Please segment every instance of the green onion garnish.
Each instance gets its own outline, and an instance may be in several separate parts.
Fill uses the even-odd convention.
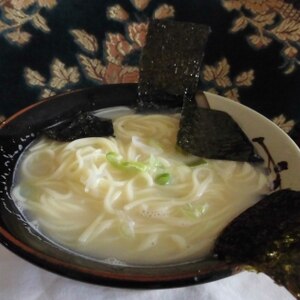
[[[160,185],[166,185],[170,183],[171,179],[171,175],[168,173],[164,173],[157,175],[155,178],[155,183],[159,184]]]
[[[193,206],[190,202],[183,207],[181,209],[182,212],[187,218],[192,219],[197,219],[205,212],[206,208],[206,206],[202,204],[194,205]]]
[[[126,161],[121,158],[123,157],[114,152],[109,152],[106,154],[106,158],[109,163],[113,166],[121,170],[128,171],[130,170],[143,172],[147,171],[149,166],[148,165],[141,162],[131,161]]]

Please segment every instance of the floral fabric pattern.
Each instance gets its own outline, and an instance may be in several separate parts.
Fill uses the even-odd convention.
[[[274,118],[273,119],[272,121],[277,125],[284,131],[287,133],[289,133],[293,128],[295,124],[295,122],[296,121],[292,120],[287,121],[285,116],[281,114],[281,115]]]
[[[6,39],[13,44],[19,45],[19,46],[27,44],[31,40],[32,35],[23,28],[29,23],[37,29],[47,33],[51,30],[48,26],[46,19],[42,16],[40,12],[42,8],[52,9],[56,4],[56,0],[12,0],[10,1],[0,1],[0,5],[2,6],[3,20],[0,20],[0,33],[3,34]],[[26,10],[29,8],[30,6],[30,10]]]
[[[294,135],[299,123],[300,117],[299,103],[300,99],[299,77],[300,53],[300,8],[296,6],[293,0],[209,0],[205,1],[191,0],[184,3],[178,0],[95,0],[70,2],[66,0],[0,0],[0,83],[0,121],[22,108],[40,99],[78,88],[97,86],[102,84],[131,83],[139,82],[139,57],[142,49],[145,45],[149,21],[153,19],[172,19],[210,24],[212,30],[201,72],[201,88],[210,92],[219,94],[252,107],[268,117],[286,132]]]
[[[96,36],[88,35],[85,31],[79,30],[72,30],[71,33],[74,37],[76,42],[84,53],[78,55],[80,65],[83,70],[86,77],[100,83],[106,84],[121,83],[134,83],[138,82],[139,74],[138,66],[132,66],[124,64],[127,55],[141,50],[145,44],[148,27],[148,20],[145,22],[131,22],[127,11],[118,4],[107,8],[107,17],[116,22],[124,22],[125,31],[127,35],[110,32],[106,33],[106,38],[104,42],[105,63],[98,59],[99,55],[97,55],[98,47]],[[174,17],[175,11],[172,5],[163,4],[154,10],[153,19],[164,19]],[[143,11],[148,5],[150,1],[131,1],[137,11]],[[87,40],[92,42],[86,43]]]
[[[148,26],[148,17],[146,22],[130,22],[129,14],[121,5],[117,4],[112,6],[107,7],[106,14],[108,19],[118,22],[124,23],[126,34],[107,32],[102,49],[99,45],[97,37],[89,33],[83,29],[73,29],[69,31],[81,51],[76,54],[80,68],[87,79],[99,84],[134,83],[138,82],[139,74],[139,70],[137,66],[132,66],[123,64],[124,59],[133,52],[140,52],[145,44]],[[71,87],[79,82],[80,75],[76,66],[68,68],[56,57],[50,65],[51,77],[48,81],[37,71],[29,68],[25,68],[24,74],[27,84],[41,89],[40,98],[44,98],[55,95],[67,87]],[[166,4],[161,4],[153,11],[153,19],[164,19],[174,17],[175,11],[174,7]],[[137,12],[143,11],[148,5],[150,1],[143,1],[131,1]],[[98,50],[101,48],[105,57],[104,62],[99,59],[100,55]]]
[[[251,46],[257,49],[261,49],[267,47],[276,39],[283,46],[281,52],[284,62],[282,66],[286,74],[294,72],[300,64],[299,56],[300,46],[300,11],[290,3],[284,0],[268,0],[264,1],[250,0],[223,0],[223,6],[229,11],[234,10],[238,12],[238,17],[234,19],[233,23],[230,29],[231,33],[236,33],[250,27],[254,28],[254,33],[246,35],[246,39]]]
[[[221,94],[235,101],[239,101],[239,88],[251,86],[253,82],[254,78],[254,70],[252,69],[240,73],[232,80],[229,75],[230,71],[230,66],[226,58],[224,58],[213,66],[205,65],[203,69],[202,74],[203,81],[208,83],[212,83],[213,87],[206,90],[216,94]]]

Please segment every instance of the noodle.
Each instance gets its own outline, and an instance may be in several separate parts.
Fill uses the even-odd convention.
[[[247,163],[227,161],[210,160],[195,166],[190,166],[191,162],[197,161],[197,157],[182,153],[176,149],[176,139],[179,123],[178,115],[135,115],[120,116],[114,120],[115,137],[105,138],[85,138],[66,143],[57,142],[42,138],[25,153],[17,170],[18,178],[12,192],[14,199],[23,209],[25,216],[39,227],[40,231],[51,239],[77,252],[99,259],[115,258],[128,263],[137,264],[169,263],[204,257],[209,254],[215,239],[222,229],[234,218],[257,201],[262,194],[268,192],[268,181],[262,170]],[[161,174],[164,181],[158,181]]]

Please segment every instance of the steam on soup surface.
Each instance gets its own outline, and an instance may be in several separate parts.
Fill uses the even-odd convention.
[[[262,194],[268,192],[268,181],[262,170],[247,163],[215,160],[205,160],[183,153],[176,148],[176,139],[179,123],[179,115],[142,115],[134,114],[116,118],[113,122],[115,137],[105,138],[86,138],[67,143],[57,142],[43,138],[27,150],[20,162],[17,172],[17,180],[12,192],[15,200],[21,206],[26,217],[33,222],[44,235],[64,246],[79,253],[99,259],[115,258],[130,264],[149,264],[179,262],[202,257],[208,255],[218,234],[229,222],[243,211],[257,202]]]

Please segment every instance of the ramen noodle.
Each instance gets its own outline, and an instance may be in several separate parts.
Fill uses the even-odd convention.
[[[208,255],[214,244],[215,239],[226,225],[243,211],[257,202],[263,194],[268,193],[268,182],[263,170],[248,163],[216,160],[206,160],[185,153],[176,148],[176,139],[179,123],[179,115],[146,115],[132,114],[116,118],[113,123],[115,136],[107,138],[84,138],[66,143],[43,138],[39,140],[26,151],[17,168],[17,177],[12,193],[15,200],[28,220],[37,227],[39,231],[51,240],[80,254],[97,259],[117,259],[130,264],[157,264],[179,262],[202,258]]]

